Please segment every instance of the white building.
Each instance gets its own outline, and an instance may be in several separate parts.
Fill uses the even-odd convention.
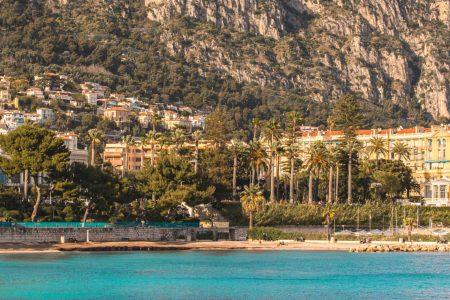
[[[70,163],[78,162],[79,163],[88,164],[88,157],[89,159],[88,150],[86,149],[79,149],[78,146],[78,137],[75,133],[71,132],[67,132],[69,133],[59,133],[58,132],[57,137],[63,140],[65,145],[70,152]]]
[[[24,125],[25,121],[25,117],[24,117],[23,113],[16,111],[5,111],[2,116],[1,123],[6,127],[5,129],[9,131],[14,130],[23,125]]]
[[[58,99],[63,101],[67,103],[68,102],[70,102],[73,98],[70,92],[64,91],[53,91],[49,93],[49,97],[52,99]]]
[[[450,189],[450,180],[446,178],[443,178],[438,180],[433,180],[426,184],[425,185],[424,198],[424,202],[426,206],[434,206],[439,207],[450,206],[450,199],[449,195]]]
[[[40,88],[36,87],[32,87],[28,89],[27,88],[26,95],[28,96],[32,96],[36,98],[36,99],[43,100],[45,97],[43,92]]]
[[[205,129],[205,125],[206,117],[202,115],[191,115],[193,116],[189,116],[189,120],[194,128],[198,128]]]
[[[36,112],[39,116],[41,121],[53,120],[54,118],[54,112],[52,109],[48,108],[38,108],[36,111]]]
[[[95,92],[90,91],[88,92],[83,93],[85,97],[88,104],[91,105],[97,105],[97,101],[99,96],[97,96],[99,95]]]
[[[86,82],[80,85],[83,93],[83,94],[90,93],[95,93],[97,96],[97,98],[103,98],[108,88],[107,86],[104,86],[94,82]]]

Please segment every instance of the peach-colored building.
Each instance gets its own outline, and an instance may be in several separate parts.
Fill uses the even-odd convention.
[[[135,171],[141,169],[142,154],[144,154],[144,164],[146,159],[150,159],[149,149],[144,149],[144,153],[142,153],[141,147],[136,145],[127,147],[122,143],[116,143],[112,144],[106,144],[105,149],[103,155],[104,162],[110,163],[113,168],[121,172],[126,165],[127,167],[127,171]],[[128,151],[128,155],[126,155],[125,151]],[[128,163],[124,162],[128,158]]]
[[[109,143],[105,145],[105,149],[103,153],[103,159],[105,163],[110,163],[115,170],[120,171],[127,165],[127,171],[133,171],[140,170],[142,166],[151,161],[152,153],[152,148],[150,145],[146,145],[142,148],[140,144],[133,145],[126,147],[125,143]],[[175,146],[173,145],[161,147],[160,145],[155,145],[153,154],[156,163],[161,150],[172,150]],[[198,142],[200,150],[206,149],[213,144],[207,140],[202,140]],[[183,147],[187,147],[193,150],[196,146],[191,142],[183,144]],[[128,157],[128,163],[124,162]],[[129,153],[126,155],[125,151]],[[142,163],[142,157],[144,160]]]
[[[111,107],[104,110],[104,116],[105,118],[113,121],[119,126],[125,123],[128,123],[129,121],[130,114],[130,110],[126,108],[117,106],[113,106],[115,107]]]

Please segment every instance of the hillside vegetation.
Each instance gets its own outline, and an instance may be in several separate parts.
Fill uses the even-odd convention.
[[[150,101],[176,102],[180,100],[197,108],[221,105],[226,106],[233,122],[240,128],[245,128],[253,117],[265,119],[292,110],[300,110],[308,124],[325,125],[334,101],[345,92],[359,95],[368,120],[366,126],[381,127],[429,123],[433,117],[441,121],[448,116],[449,80],[448,76],[449,46],[449,30],[441,11],[440,1],[420,1],[414,4],[410,1],[382,0],[378,5],[365,1],[344,1],[256,0],[210,1],[190,0],[177,1],[135,0],[126,1],[110,0],[60,0],[5,0],[0,3],[1,44],[0,63],[3,74],[28,78],[47,70],[64,73],[73,77],[76,81],[91,80],[107,84],[115,90],[139,96]]]

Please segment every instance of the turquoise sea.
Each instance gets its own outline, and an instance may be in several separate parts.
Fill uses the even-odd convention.
[[[295,251],[251,252],[237,251],[236,252],[135,252],[113,253],[76,253],[0,255],[0,299],[361,299],[450,299],[450,255],[437,253],[375,253],[359,254],[339,252],[299,252]]]

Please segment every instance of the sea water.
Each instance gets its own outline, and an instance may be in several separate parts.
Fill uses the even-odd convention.
[[[266,252],[238,251],[182,251],[176,252],[74,253],[0,255],[0,299],[323,299],[450,299],[450,255],[445,253],[368,253],[273,251]]]

